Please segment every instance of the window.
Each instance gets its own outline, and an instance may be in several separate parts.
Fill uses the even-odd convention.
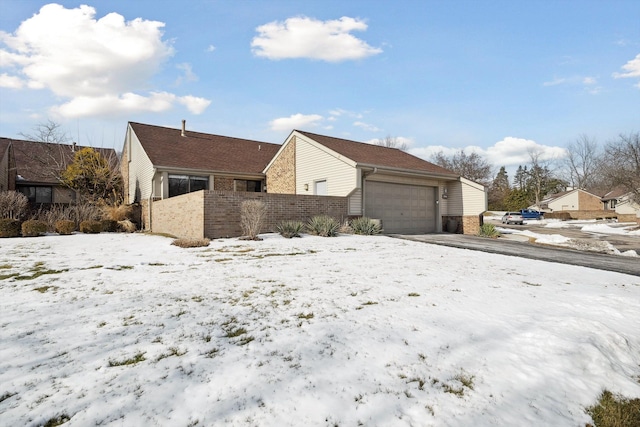
[[[611,201],[610,199],[610,209],[615,209],[617,202],[616,204],[617,200],[616,199],[612,199]]]
[[[30,204],[52,204],[52,187],[36,186],[25,186],[23,187],[19,187],[17,190],[24,194],[28,199]]]
[[[262,181],[257,181],[259,180],[254,181],[248,180],[247,183],[247,192],[261,192],[262,190]]]
[[[169,175],[169,197],[172,197],[200,190],[208,190],[209,184],[209,177],[180,175]]]

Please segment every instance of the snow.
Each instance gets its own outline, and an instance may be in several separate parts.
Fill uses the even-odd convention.
[[[263,241],[215,240],[206,248],[183,249],[171,245],[169,238],[137,234],[72,235],[1,240],[0,251],[0,424],[35,426],[62,415],[70,416],[69,426],[102,425],[294,426],[307,425],[427,426],[582,425],[591,421],[584,408],[594,403],[604,388],[629,397],[640,397],[640,278],[618,273],[426,244],[380,236],[357,236],[285,238],[266,234]]]

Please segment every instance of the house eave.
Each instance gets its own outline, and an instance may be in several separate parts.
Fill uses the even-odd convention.
[[[265,174],[261,172],[230,171],[218,170],[205,169],[185,168],[181,168],[165,166],[155,166],[156,172],[165,172],[179,174],[211,175],[218,176],[230,176],[247,177],[264,178]]]
[[[391,173],[396,175],[413,176],[417,176],[427,178],[433,178],[446,181],[458,181],[460,177],[454,174],[443,174],[425,171],[412,170],[400,168],[389,167],[371,164],[359,163],[355,167],[365,170],[376,171],[379,173]]]

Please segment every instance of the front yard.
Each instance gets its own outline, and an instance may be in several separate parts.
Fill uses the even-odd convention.
[[[583,408],[594,403],[604,388],[631,397],[640,397],[640,278],[616,273],[437,246],[376,236],[305,237],[291,240],[268,234],[263,241],[216,240],[205,248],[183,249],[170,245],[171,239],[137,234],[75,235],[0,240],[0,420],[3,425],[128,425],[231,426],[482,425],[584,425],[591,420]]]

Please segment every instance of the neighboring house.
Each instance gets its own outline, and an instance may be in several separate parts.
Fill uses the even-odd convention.
[[[60,174],[73,160],[75,152],[86,147],[64,144],[48,143],[0,138],[0,152],[4,143],[9,142],[11,147],[9,162],[13,164],[9,169],[9,181],[13,180],[14,189],[26,195],[33,206],[53,204],[66,204],[74,202],[76,198],[75,192],[61,184],[59,178]],[[117,161],[117,155],[113,149],[93,148],[110,161]]]
[[[183,120],[181,129],[176,129],[132,122],[128,122],[121,162],[121,167],[124,183],[124,203],[140,203],[143,207],[142,211],[143,227],[148,228],[150,201],[167,198],[200,190],[217,190],[263,192],[265,187],[265,177],[263,170],[280,146],[275,144],[188,131]]]
[[[601,199],[605,210],[614,211],[620,215],[635,215],[640,217],[640,204],[633,199],[633,193],[621,188],[617,188],[604,195]]]
[[[340,196],[348,198],[348,214],[352,216],[364,216],[381,220],[385,233],[428,233],[439,232],[446,228],[451,232],[460,222],[464,233],[475,233],[481,224],[480,216],[487,208],[487,196],[484,186],[465,179],[451,171],[411,155],[401,150],[294,130],[286,140],[264,170],[267,178],[267,189],[269,193],[274,193]]]
[[[10,139],[4,138],[0,138],[0,191],[15,190],[15,167],[12,144]]]
[[[540,203],[539,209],[546,212],[567,211],[593,211],[604,210],[601,198],[602,197],[581,189],[575,189],[550,195],[546,197]]]

